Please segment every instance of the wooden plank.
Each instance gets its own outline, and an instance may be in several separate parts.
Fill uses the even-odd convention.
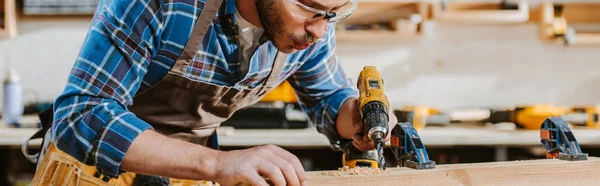
[[[435,169],[425,170],[417,170],[406,168],[388,168],[388,173],[369,175],[350,175],[346,174],[339,176],[334,176],[324,175],[323,172],[341,172],[339,171],[317,171],[307,172],[309,185],[323,185],[332,186],[341,185],[345,186],[360,185],[376,185],[380,186],[389,185],[493,185],[576,185],[597,185],[600,175],[597,171],[600,169],[600,159],[591,157],[586,161],[539,160],[482,163],[442,165],[438,165]]]
[[[407,17],[413,14],[417,13],[417,8],[416,3],[405,3],[383,2],[359,2],[358,7],[354,13],[349,17],[339,23],[342,24],[371,24],[379,22],[386,22],[404,17]]]
[[[600,22],[600,4],[596,3],[592,4],[580,3],[576,3],[578,4],[564,4],[563,14],[565,18],[566,18],[568,23],[596,23]]]
[[[497,10],[502,8],[502,4],[500,3],[491,3],[480,2],[476,3],[449,3],[448,5],[448,9],[451,10],[456,11],[461,10],[459,11],[468,10]]]
[[[495,10],[489,9],[495,6],[478,3],[471,5],[453,5],[449,7],[458,6],[457,10],[451,9],[439,12],[437,16],[437,20],[441,22],[467,23],[488,24],[504,24],[523,23],[528,21],[529,17],[529,6],[527,2],[523,0],[521,0],[518,5],[518,10],[503,10],[497,9]],[[485,8],[483,9],[476,9],[478,8]]]
[[[574,45],[596,45],[596,46],[600,45],[600,34],[598,33],[576,33],[575,37],[575,41]]]
[[[16,4],[15,0],[1,0],[0,2],[3,3],[3,9],[2,13],[4,14],[4,24],[0,29],[0,38],[11,38],[15,36],[16,36],[17,32],[16,13]]]

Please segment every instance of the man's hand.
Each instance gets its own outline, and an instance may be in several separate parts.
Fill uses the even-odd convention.
[[[143,174],[165,176],[163,177],[197,180],[207,180],[214,181],[222,185],[233,185],[243,182],[258,186],[268,184],[260,175],[267,177],[276,185],[293,185],[295,186],[306,185],[306,178],[303,167],[297,157],[290,153],[280,148],[273,145],[269,145],[252,148],[244,150],[230,151],[219,151],[211,149],[195,144],[167,137],[150,130],[147,130],[139,135],[134,141],[125,155],[121,168],[123,170]]]
[[[243,150],[231,151],[221,151],[217,156],[216,173],[214,181],[222,185],[234,185],[243,182],[258,186],[267,186],[268,184],[261,175],[267,177],[276,185],[289,185],[294,186],[307,185],[305,173],[303,168],[297,157],[282,148],[272,145],[266,145]]]
[[[366,134],[361,136],[359,133],[362,133],[363,127],[362,123],[360,123],[354,125],[355,133],[352,137],[353,141],[353,145],[358,149],[362,151],[366,151],[375,149],[374,148],[374,143]],[[391,114],[389,116],[388,129],[388,133],[385,139],[385,142],[389,141],[390,137],[391,131],[395,124],[397,124],[397,119],[395,115]]]
[[[362,119],[360,116],[358,99],[352,98],[344,103],[340,111],[336,120],[336,126],[339,134],[344,138],[353,139],[353,145],[358,149],[362,151],[374,150],[374,144],[372,140],[366,135],[358,135],[362,133],[363,127]],[[388,134],[386,137],[385,142],[389,141],[392,128],[399,122],[396,117],[390,109],[389,114],[388,130]]]

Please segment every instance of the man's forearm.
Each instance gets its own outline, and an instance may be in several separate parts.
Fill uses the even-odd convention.
[[[351,98],[344,102],[344,103],[340,109],[336,121],[336,128],[338,132],[341,137],[347,139],[351,139],[354,133],[355,133],[354,124],[359,124],[361,121],[360,113],[358,111],[358,98]]]
[[[213,178],[216,173],[214,168],[216,165],[216,158],[218,151],[214,150],[198,145],[170,138],[166,136],[157,133],[151,130],[147,130],[139,135],[133,142],[127,152],[121,165],[121,170],[132,172],[151,175],[156,175],[174,178],[199,180],[203,180]]]

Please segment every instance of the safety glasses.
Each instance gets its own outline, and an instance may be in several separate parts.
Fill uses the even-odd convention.
[[[286,7],[291,14],[295,17],[299,19],[303,20],[307,22],[312,22],[317,21],[321,19],[325,19],[331,23],[338,22],[350,16],[354,12],[357,7],[357,0],[349,0],[342,5],[334,8],[330,11],[327,11],[317,8],[318,2],[320,0],[305,0],[308,1],[316,1],[312,7],[308,5],[297,0],[283,0]]]

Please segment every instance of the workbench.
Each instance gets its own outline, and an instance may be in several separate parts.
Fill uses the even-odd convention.
[[[437,148],[459,146],[479,146],[494,147],[496,152],[495,159],[498,161],[504,161],[508,159],[508,153],[507,148],[512,147],[542,147],[539,136],[539,130],[498,130],[490,128],[486,128],[481,125],[469,125],[454,124],[444,127],[428,127],[422,130],[418,131],[423,142],[427,148]],[[289,149],[305,149],[330,148],[329,142],[325,136],[317,132],[316,128],[296,129],[236,129],[229,127],[220,127],[217,131],[220,146],[225,147],[249,147],[267,144],[272,144]],[[18,148],[31,136],[39,129],[35,128],[4,128],[0,127],[0,147]],[[577,140],[582,147],[600,147],[600,130],[594,129],[584,129],[574,128],[573,132]],[[34,123],[38,122],[37,117],[32,116],[28,116],[21,119],[25,126],[30,126]],[[40,144],[42,140],[34,140],[29,144],[35,146]],[[1,121],[0,126],[6,126]]]
[[[503,131],[480,128],[431,127],[418,132],[427,147],[462,146],[490,146],[521,147],[536,146],[541,145],[539,137],[539,131],[531,130]],[[221,127],[217,131],[220,146],[254,146],[266,144],[272,144],[288,148],[314,148],[329,147],[329,143],[326,137],[318,132],[315,128],[299,129],[235,129],[227,127]],[[35,133],[38,129],[30,128],[0,128],[0,146],[12,146],[19,147],[29,137]],[[573,129],[576,138],[581,146],[600,146],[600,130],[588,129]],[[39,145],[40,141],[32,141],[31,145]]]
[[[494,147],[496,150],[496,161],[504,161],[508,159],[507,147],[542,147],[539,138],[539,131],[531,130],[504,131],[479,128],[437,127],[430,127],[420,131],[419,134],[427,148],[462,146],[481,146]],[[325,136],[317,132],[315,128],[299,129],[235,129],[227,127],[222,127],[217,130],[219,145],[225,147],[248,147],[269,144],[277,145],[285,148],[292,149],[329,148],[329,142]],[[4,128],[0,130],[0,146],[7,147],[19,148],[24,141],[38,130],[29,128]],[[600,146],[600,130],[588,129],[574,129],[574,135],[582,147],[596,147]],[[35,146],[40,144],[42,140],[34,140],[30,144]]]

